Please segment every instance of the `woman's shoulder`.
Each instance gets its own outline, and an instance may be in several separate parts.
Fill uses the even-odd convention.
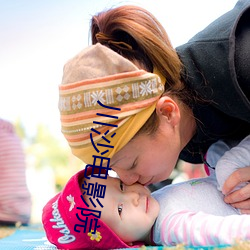
[[[176,48],[178,54],[184,66],[182,74],[185,82],[189,87],[199,94],[201,98],[207,101],[211,101],[212,105],[224,113],[250,123],[250,101],[248,100],[247,95],[241,87],[237,79],[235,67],[235,31],[239,24],[240,19],[244,13],[250,10],[250,0],[245,0],[243,1],[239,1],[234,8],[217,19],[196,35],[187,43]],[[250,27],[250,22],[248,21],[247,25]],[[235,105],[235,100],[237,100],[237,105]]]

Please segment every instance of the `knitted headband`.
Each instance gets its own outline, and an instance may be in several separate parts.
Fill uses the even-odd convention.
[[[73,154],[88,164],[94,161],[92,155],[111,157],[124,146],[128,143],[148,119],[155,109],[156,102],[162,94],[164,90],[165,79],[159,77],[159,74],[155,74],[140,70],[131,62],[110,49],[98,43],[83,50],[65,65],[62,83],[59,87],[60,98],[59,99],[59,107],[61,118],[62,131],[70,146]]]

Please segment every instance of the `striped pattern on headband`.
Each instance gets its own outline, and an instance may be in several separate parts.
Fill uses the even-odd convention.
[[[162,94],[164,90],[164,86],[159,76],[142,70],[133,71],[92,79],[61,85],[59,87],[59,108],[61,115],[62,132],[68,141],[71,147],[83,147],[87,146],[91,143],[90,134],[94,130],[93,141],[101,140],[103,132],[107,131],[107,125],[109,128],[109,133],[113,132],[128,120],[132,115],[136,114],[155,103]],[[106,107],[115,107],[121,110],[119,110]],[[98,101],[104,105],[104,107],[99,105]]]

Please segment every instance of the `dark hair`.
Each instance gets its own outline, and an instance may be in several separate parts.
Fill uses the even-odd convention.
[[[175,50],[172,45],[164,28],[154,16],[149,12],[141,7],[126,5],[98,13],[98,14],[92,17],[91,24],[91,36],[93,44],[100,43],[115,51],[124,57],[134,62],[137,62],[150,72],[155,68],[166,78],[165,89],[165,93],[177,97],[177,99],[185,104],[189,105],[191,96],[189,92],[181,80],[181,72],[182,64]],[[144,133],[152,134],[158,129],[158,121],[156,112],[154,112],[139,132]]]

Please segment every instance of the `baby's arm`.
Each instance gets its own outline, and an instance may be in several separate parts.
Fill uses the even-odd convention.
[[[250,215],[240,215],[218,216],[208,214],[201,212],[179,211],[174,211],[169,213],[163,221],[161,227],[161,244],[166,245],[174,245],[178,244],[183,243],[189,246],[203,246],[210,245],[229,244],[233,244],[237,240],[250,240]]]
[[[250,135],[249,135],[236,146],[232,148],[223,155],[218,161],[215,168],[217,181],[218,181],[218,188],[221,192],[223,187],[223,186],[228,177],[236,170],[240,168],[246,167],[250,165]],[[241,185],[238,185],[236,189],[233,190],[233,191],[242,187],[246,185],[246,183],[241,183]]]
[[[215,169],[216,165],[221,157],[223,156],[225,152],[229,151],[231,148],[228,144],[221,140],[218,141],[210,146],[207,152],[206,157],[206,165],[208,165],[204,167],[208,167],[208,175],[213,176],[211,177],[216,178],[215,173]]]

